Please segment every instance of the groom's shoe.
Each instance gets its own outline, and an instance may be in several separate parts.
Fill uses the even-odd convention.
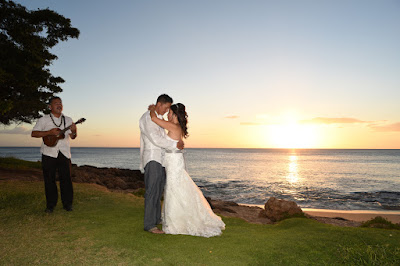
[[[161,230],[156,227],[153,228],[147,231],[154,234],[165,234],[165,232]]]
[[[54,209],[50,207],[47,207],[45,210],[46,213],[53,213],[53,211]]]

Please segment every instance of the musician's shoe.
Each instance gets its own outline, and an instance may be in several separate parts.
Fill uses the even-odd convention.
[[[54,208],[53,210],[53,208],[49,208],[49,207],[45,209],[45,212],[48,213],[53,213]]]
[[[63,208],[67,211],[72,211],[72,209],[73,211],[72,206],[64,206]]]

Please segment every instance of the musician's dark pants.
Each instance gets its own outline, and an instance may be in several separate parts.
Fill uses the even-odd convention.
[[[60,183],[61,198],[62,203],[65,208],[72,207],[73,197],[73,188],[70,174],[71,170],[71,160],[66,157],[59,151],[57,158],[50,157],[42,154],[42,165],[47,205],[47,208],[53,208],[56,206],[58,198],[58,192],[56,182],[56,173],[57,171]]]
[[[163,193],[166,180],[166,176],[165,169],[161,164],[155,161],[151,161],[147,163],[144,169],[145,171],[144,175],[145,185],[145,200],[144,223],[144,230],[148,231],[154,227],[161,222],[161,198]]]

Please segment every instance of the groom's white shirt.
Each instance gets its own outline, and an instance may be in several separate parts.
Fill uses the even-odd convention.
[[[164,129],[152,121],[150,116],[150,112],[146,111],[142,116],[139,121],[139,125],[141,133],[140,142],[140,156],[141,160],[140,165],[140,171],[144,174],[144,168],[148,162],[153,161],[153,160],[163,165],[164,149],[173,150],[177,149],[177,141],[166,138],[166,134]],[[162,115],[158,115],[156,112],[158,118],[163,119]]]

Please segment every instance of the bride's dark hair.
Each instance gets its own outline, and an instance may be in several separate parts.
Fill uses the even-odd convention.
[[[177,104],[173,104],[170,108],[175,115],[177,116],[178,120],[178,121],[183,132],[183,137],[185,138],[189,137],[187,136],[189,135],[187,130],[188,116],[185,110],[185,105],[181,104],[182,103],[178,103]]]

